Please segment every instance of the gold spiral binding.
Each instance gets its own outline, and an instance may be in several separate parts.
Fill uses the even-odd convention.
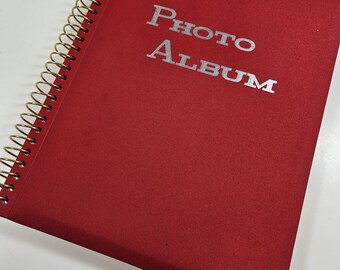
[[[83,24],[84,20],[89,24],[93,24],[93,20],[88,17],[89,12],[94,15],[98,14],[94,6],[101,6],[101,0],[76,0],[75,6],[72,8],[71,15],[68,16],[67,21],[63,28],[63,32],[59,36],[58,41],[54,47],[55,50],[49,56],[50,60],[45,65],[45,70],[40,74],[41,80],[35,83],[36,90],[30,94],[32,101],[26,103],[25,105],[28,112],[22,113],[20,116],[23,122],[14,126],[19,133],[19,135],[10,135],[10,139],[17,147],[11,147],[7,146],[3,149],[12,157],[8,158],[0,158],[0,162],[10,169],[6,170],[0,170],[0,177],[5,178],[12,177],[16,180],[20,180],[20,173],[11,171],[12,167],[16,164],[21,167],[25,167],[26,163],[17,159],[18,155],[21,153],[28,157],[31,153],[31,150],[22,148],[27,141],[32,144],[36,144],[36,139],[30,136],[32,130],[39,134],[43,129],[35,124],[37,119],[43,122],[47,121],[47,117],[39,114],[40,110],[43,109],[47,111],[52,111],[53,107],[44,103],[45,99],[49,99],[53,102],[57,100],[57,96],[49,93],[50,89],[62,90],[62,85],[55,83],[56,78],[66,81],[68,76],[60,74],[60,70],[64,69],[70,71],[73,66],[65,64],[65,60],[75,61],[77,58],[69,54],[69,51],[73,50],[78,53],[82,48],[74,45],[74,41],[84,42],[85,39],[78,35],[80,31],[86,34],[89,30]],[[6,189],[10,191],[14,191],[15,186],[0,183],[0,189]],[[7,204],[10,198],[0,196],[0,202]],[[55,67],[59,72],[54,71]]]

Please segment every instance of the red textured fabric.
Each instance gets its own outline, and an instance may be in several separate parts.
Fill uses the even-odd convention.
[[[16,185],[14,192],[2,190],[1,196],[9,196],[9,204],[0,206],[1,215],[14,221],[73,242],[145,269],[164,270],[288,269],[316,141],[329,86],[339,41],[339,1],[326,0],[276,1],[203,0],[197,1],[162,0],[128,1],[103,1],[86,34],[79,53],[70,52],[78,58],[73,62],[66,81],[59,81],[64,88],[59,92],[52,90],[59,97],[56,102],[46,101],[54,107],[51,112],[41,111],[49,119],[44,123],[35,123],[43,128],[40,134],[30,134],[38,139],[35,145],[24,145],[32,151],[31,156],[18,156],[28,164],[24,169],[16,166],[12,170],[20,173],[20,180],[8,179],[7,183]],[[248,87],[242,83],[229,82],[220,76],[213,76],[164,62],[164,57],[157,55],[156,60],[148,57],[165,39],[171,41],[173,62],[180,62],[179,53],[191,56],[190,64],[199,64],[203,60],[255,74],[261,84],[268,79],[276,80],[273,93]],[[155,4],[177,10],[176,19],[232,34],[239,38],[247,38],[255,42],[257,48],[250,52],[239,50],[232,41],[227,47],[216,43],[217,37],[206,40],[168,30],[174,25],[170,19],[160,18],[158,27],[148,24],[155,13]],[[171,16],[163,10],[163,16]]]

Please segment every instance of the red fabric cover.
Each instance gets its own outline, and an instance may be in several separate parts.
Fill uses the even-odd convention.
[[[82,34],[86,39],[80,53],[72,52],[77,58],[70,72],[63,71],[68,77],[61,92],[53,91],[58,97],[51,112],[42,111],[48,118],[46,123],[37,122],[43,129],[40,134],[31,134],[37,138],[37,144],[24,146],[33,150],[30,157],[20,156],[27,164],[26,168],[13,167],[21,176],[18,182],[10,177],[6,182],[17,185],[12,193],[2,189],[1,196],[9,196],[9,205],[0,205],[1,216],[95,250],[145,269],[221,270],[228,269],[288,269],[314,150],[337,50],[339,33],[339,1],[326,0],[278,1],[263,0],[259,1],[219,0],[182,1],[178,0],[112,1],[103,0],[88,34]],[[214,77],[165,63],[160,58],[152,59],[146,56],[154,51],[165,38],[171,41],[174,60],[178,61],[178,53],[188,54],[196,64],[202,59],[253,73],[262,81],[273,79],[278,80],[274,94],[226,81],[220,76]],[[171,20],[159,19],[159,27],[148,25],[154,13],[154,3],[177,10],[177,19],[251,39],[256,43],[256,50],[248,53],[237,50],[234,45],[225,46],[170,31]]]

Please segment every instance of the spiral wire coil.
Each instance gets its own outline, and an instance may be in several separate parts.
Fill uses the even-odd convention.
[[[83,25],[84,20],[89,24],[94,23],[87,14],[97,15],[95,7],[101,5],[101,0],[77,0],[72,10],[71,15],[68,16],[67,21],[63,28],[63,32],[59,35],[59,39],[54,47],[54,51],[49,55],[50,60],[45,65],[46,70],[40,74],[41,80],[35,83],[36,90],[30,94],[32,100],[25,104],[27,111],[19,116],[24,123],[14,125],[19,135],[11,135],[10,140],[14,143],[15,147],[4,146],[5,152],[9,154],[9,158],[0,158],[0,162],[8,168],[7,170],[0,170],[0,176],[5,179],[12,177],[16,180],[20,180],[20,174],[17,172],[12,172],[12,167],[16,164],[21,167],[25,167],[26,163],[17,159],[20,153],[29,156],[32,150],[23,148],[26,141],[32,144],[36,144],[36,139],[30,135],[34,131],[39,134],[43,129],[35,125],[35,121],[39,120],[43,122],[47,122],[47,117],[39,114],[42,109],[50,111],[54,108],[50,105],[46,105],[44,101],[49,98],[53,102],[57,100],[57,96],[49,93],[52,88],[61,91],[63,86],[55,82],[57,78],[63,81],[67,80],[67,76],[60,74],[62,69],[70,71],[73,66],[65,64],[65,60],[75,61],[76,57],[69,54],[69,51],[73,50],[76,52],[80,52],[80,47],[74,45],[74,41],[84,42],[85,39],[78,34],[81,32],[85,34],[90,30]],[[14,190],[15,186],[0,183],[0,189],[6,189],[10,191]],[[9,200],[8,197],[0,197],[0,202],[7,204]]]

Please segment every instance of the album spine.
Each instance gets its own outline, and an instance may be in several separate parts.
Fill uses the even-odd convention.
[[[54,51],[49,55],[49,60],[45,65],[45,69],[40,75],[41,79],[35,84],[35,90],[30,94],[31,100],[25,104],[27,110],[20,115],[21,123],[14,125],[18,133],[10,136],[12,146],[5,146],[4,150],[7,157],[0,157],[0,179],[4,179],[0,183],[0,209],[11,203],[11,199],[15,194],[25,172],[24,169],[30,166],[34,159],[32,157],[39,148],[37,145],[42,142],[42,135],[49,126],[50,116],[53,115],[53,110],[57,110],[59,101],[67,85],[67,82],[74,73],[73,69],[79,60],[78,56],[85,45],[89,34],[89,30],[96,19],[99,10],[103,0],[77,0],[70,14],[67,19],[67,23],[63,27],[63,31],[59,36],[58,41],[54,46]]]

